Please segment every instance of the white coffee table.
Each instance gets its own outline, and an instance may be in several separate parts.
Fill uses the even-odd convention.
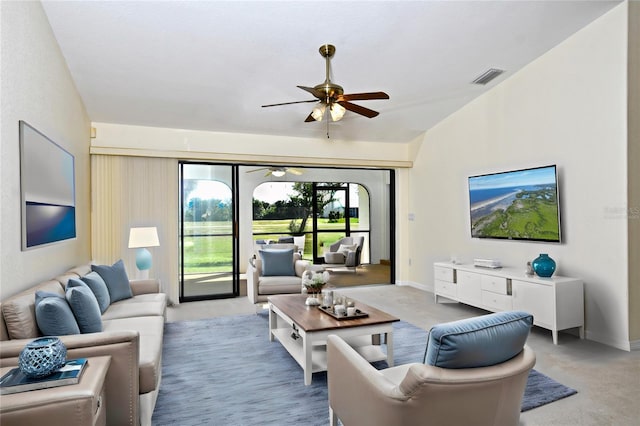
[[[399,319],[377,309],[356,301],[355,305],[358,310],[368,313],[368,317],[353,319],[339,320],[315,307],[305,305],[306,295],[294,295],[276,295],[268,297],[269,307],[269,341],[277,339],[303,369],[305,386],[312,382],[312,373],[326,371],[327,367],[326,344],[327,336],[333,334],[338,335],[350,344],[362,357],[371,362],[385,360],[389,366],[393,366],[393,322],[399,321]],[[381,349],[380,345],[373,345],[371,336],[385,334],[387,350],[386,355]]]

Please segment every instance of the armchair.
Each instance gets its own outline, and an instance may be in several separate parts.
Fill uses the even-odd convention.
[[[268,296],[277,294],[300,293],[302,288],[302,274],[311,263],[302,259],[294,244],[271,244],[257,251],[256,255],[250,260],[247,269],[247,295],[252,304],[262,303],[267,301]]]
[[[338,417],[345,426],[362,425],[374,426],[395,425],[411,426],[416,425],[518,425],[522,399],[529,372],[535,364],[535,356],[532,350],[524,345],[533,317],[524,317],[518,313],[500,313],[447,324],[431,330],[425,360],[436,365],[413,363],[380,370],[373,367],[342,339],[335,335],[330,335],[327,340],[330,425],[337,425]],[[486,352],[477,349],[485,346]],[[508,359],[498,361],[501,356]]]
[[[335,266],[339,265],[347,267],[356,271],[357,266],[361,265],[361,254],[364,241],[364,237],[344,237],[329,246],[329,251],[324,254],[324,263],[330,266]]]

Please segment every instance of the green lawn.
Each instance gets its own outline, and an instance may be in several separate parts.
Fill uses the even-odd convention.
[[[232,270],[232,236],[226,236],[222,237],[205,236],[201,237],[184,237],[184,250],[185,258],[184,269],[185,273],[225,272]]]
[[[184,267],[185,273],[195,273],[226,272],[232,270],[232,239],[231,235],[232,227],[230,222],[185,222],[185,235],[184,242],[185,262]],[[253,221],[254,240],[261,239],[277,240],[278,237],[290,235],[289,228],[289,219],[283,220],[267,220]],[[330,244],[343,237],[344,233],[320,233],[318,235],[319,250],[322,254],[321,247],[325,244]],[[344,229],[344,219],[334,223],[329,223],[328,219],[319,219],[319,231],[339,230]],[[311,259],[313,249],[312,245],[311,234],[307,234],[304,251],[306,259]],[[313,227],[310,220],[305,227],[310,233]],[[358,219],[351,219],[352,225],[358,225]],[[211,236],[211,234],[228,234],[221,236]]]
[[[558,239],[558,223],[557,208],[556,203],[536,198],[529,199],[519,199],[515,201],[505,210],[497,210],[475,221],[472,225],[475,231],[473,235],[484,236],[495,236],[507,238],[519,238]]]

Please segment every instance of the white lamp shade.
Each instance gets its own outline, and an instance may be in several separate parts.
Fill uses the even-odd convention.
[[[322,121],[326,108],[326,104],[322,103],[313,108],[311,115],[316,121]]]
[[[341,105],[337,103],[333,103],[330,108],[330,112],[332,119],[332,121],[338,121],[342,119],[346,111],[346,109]]]
[[[137,248],[154,247],[159,246],[159,241],[156,227],[138,227],[136,228],[131,228],[129,238],[128,248]]]

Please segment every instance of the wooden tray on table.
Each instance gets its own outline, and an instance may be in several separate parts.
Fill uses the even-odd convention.
[[[318,306],[318,309],[326,313],[334,318],[338,320],[348,320],[355,319],[364,318],[369,316],[369,314],[361,311],[360,309],[356,309],[356,314],[349,316],[345,314],[343,315],[337,315],[334,311],[333,307],[328,307]]]

